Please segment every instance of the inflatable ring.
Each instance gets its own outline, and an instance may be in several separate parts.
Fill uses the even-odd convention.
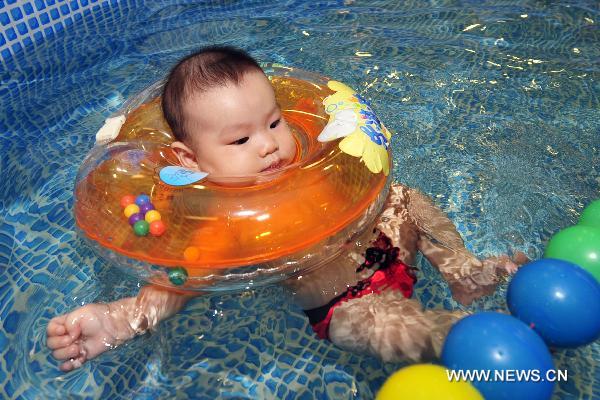
[[[80,168],[76,181],[74,211],[77,226],[99,253],[140,278],[162,286],[206,291],[233,290],[275,282],[320,266],[338,255],[345,244],[373,224],[383,207],[391,178],[390,133],[378,119],[365,99],[345,85],[308,72],[268,64],[263,66],[273,85],[284,116],[295,136],[297,147],[296,159],[282,170],[262,172],[249,184],[236,183],[237,177],[230,177],[232,184],[222,183],[226,176],[214,181],[204,173],[180,167],[169,145],[174,140],[162,115],[159,97],[163,83],[156,83],[125,104],[116,117],[109,118],[97,135],[98,143],[89,153]]]

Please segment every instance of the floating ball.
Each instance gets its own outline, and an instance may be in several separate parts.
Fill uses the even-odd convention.
[[[149,225],[149,230],[152,235],[157,237],[162,235],[166,230],[166,226],[162,220],[158,220],[151,222]]]
[[[508,287],[507,296],[508,307],[513,315],[533,328],[549,345],[557,347],[576,347],[590,343],[600,337],[600,283],[588,272],[576,265],[566,261],[555,259],[541,259],[522,266],[513,277]]]
[[[148,234],[149,230],[149,223],[144,220],[139,220],[141,221],[137,221],[133,226],[133,229],[136,235],[139,236],[145,236]]]
[[[509,315],[492,312],[482,312],[463,318],[451,327],[443,346],[441,358],[444,365],[453,371],[464,370],[490,371],[491,376],[509,371],[539,371],[539,377],[545,380],[519,379],[480,379],[472,382],[486,400],[551,399],[554,383],[545,379],[547,371],[554,369],[552,358],[543,340],[523,322]]]
[[[145,220],[149,223],[151,223],[155,221],[161,220],[161,216],[159,212],[155,210],[149,210],[145,215]]]
[[[579,220],[578,225],[584,225],[600,229],[600,199],[594,201],[587,206],[582,213]]]
[[[379,391],[375,400],[395,400],[399,399],[422,400],[484,400],[480,393],[468,382],[464,381],[453,381],[449,380],[445,368],[437,365],[429,364],[416,364],[401,369],[389,377]]]
[[[171,268],[168,273],[168,277],[171,283],[178,286],[182,285],[187,281],[188,275],[187,271],[182,267],[174,267],[176,268]]]
[[[154,210],[154,205],[151,203],[145,203],[140,206],[140,212],[144,214],[145,214],[151,210]]]
[[[126,195],[122,197],[120,202],[121,206],[122,207],[124,208],[131,204],[133,204],[135,201],[135,196],[131,195]]]
[[[138,213],[139,213],[140,210],[138,205],[134,204],[130,204],[126,206],[124,210],[124,215],[128,218],[132,215]]]
[[[144,215],[140,212],[132,214],[129,218],[129,224],[133,226],[135,223],[141,220],[144,220]]]
[[[600,229],[593,228],[585,225],[576,225],[565,229],[559,232],[551,238],[545,249],[544,258],[553,258],[568,261],[577,265],[588,271],[600,282]]]
[[[198,248],[194,246],[189,246],[184,250],[184,254],[183,255],[185,260],[188,261],[195,261],[199,258],[200,254],[200,252]]]
[[[135,202],[138,206],[142,206],[144,204],[150,203],[151,201],[149,196],[145,194],[141,194],[136,197]]]

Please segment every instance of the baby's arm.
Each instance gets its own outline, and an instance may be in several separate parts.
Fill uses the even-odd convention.
[[[449,284],[454,298],[463,304],[468,305],[476,298],[493,293],[499,281],[499,276],[512,273],[517,269],[517,265],[507,256],[492,257],[481,261],[465,248],[463,241],[451,220],[426,196],[414,189],[408,189],[408,198],[407,207],[410,218],[419,231],[418,248],[429,261],[441,272],[443,277]]]
[[[47,345],[53,352],[53,356],[59,360],[66,360],[61,364],[60,369],[66,372],[79,367],[86,361],[93,358],[108,350],[112,349],[136,336],[156,327],[161,321],[179,312],[193,295],[184,295],[154,286],[147,286],[141,289],[137,297],[125,298],[109,303],[88,304],[69,313],[53,318],[49,323],[47,329]]]

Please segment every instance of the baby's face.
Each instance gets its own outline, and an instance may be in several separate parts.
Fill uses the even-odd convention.
[[[245,74],[239,85],[232,83],[224,87],[216,87],[202,93],[192,95],[184,107],[186,118],[186,126],[191,138],[187,146],[177,142],[173,146],[176,150],[180,160],[184,166],[196,168],[214,175],[231,176],[249,175],[277,169],[291,162],[295,156],[296,146],[292,133],[283,118],[279,107],[276,102],[273,88],[264,74],[259,71],[252,71]],[[182,152],[176,148],[187,147],[189,151],[188,157],[182,159]]]

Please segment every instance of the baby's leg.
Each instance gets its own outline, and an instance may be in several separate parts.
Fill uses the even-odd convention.
[[[67,371],[80,367],[82,363],[133,338],[137,334],[142,333],[156,326],[160,321],[173,315],[179,311],[191,297],[172,292],[153,286],[145,286],[140,292],[137,298],[127,298],[105,304],[89,304],[66,314],[53,318],[49,323],[47,329],[47,344],[56,359],[66,361],[61,364],[60,370]]]
[[[505,255],[491,257],[481,260],[466,250],[446,249],[425,239],[419,242],[419,248],[431,263],[438,268],[444,278],[448,283],[454,299],[464,305],[468,305],[477,298],[493,294],[504,276],[515,272],[522,261],[516,263]]]
[[[400,291],[388,289],[379,294],[371,294],[348,301],[335,308],[329,327],[329,338],[336,345],[345,350],[373,355],[387,362],[409,361],[414,362],[431,360],[439,357],[444,340],[452,324],[467,314],[461,311],[429,310],[423,310],[417,300],[405,298]]]
[[[462,240],[453,223],[428,197],[417,191],[410,189],[409,213],[420,233],[418,243],[418,248],[423,254],[441,273],[450,286],[454,298],[463,304],[468,305],[476,298],[493,293],[501,277],[515,272],[519,264],[529,261],[523,253],[516,253],[513,259],[505,255],[488,258],[482,261],[466,249]]]

